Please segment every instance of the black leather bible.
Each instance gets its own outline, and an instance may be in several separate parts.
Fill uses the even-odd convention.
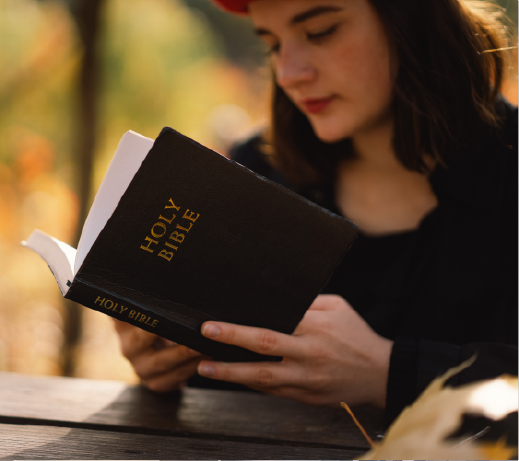
[[[348,221],[314,204],[169,128],[164,128],[155,141],[129,131],[123,136],[85,223],[78,251],[36,229],[23,244],[40,254],[50,267],[64,297],[88,307],[223,361],[252,361],[273,359],[237,347],[217,343],[202,336],[199,329],[204,321],[214,320],[267,328],[291,334],[314,299],[324,286],[356,236],[356,227]]]

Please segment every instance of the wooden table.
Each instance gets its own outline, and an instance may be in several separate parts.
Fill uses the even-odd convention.
[[[155,394],[140,387],[120,382],[68,378],[40,377],[9,373],[0,373],[0,459],[281,459],[355,459],[368,449],[365,439],[344,410],[314,407],[257,393],[194,389],[163,395]],[[355,410],[355,414],[372,438],[376,439],[383,431],[381,411],[364,407]]]

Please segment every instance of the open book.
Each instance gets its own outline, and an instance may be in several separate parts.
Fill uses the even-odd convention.
[[[293,331],[316,296],[323,287],[355,238],[357,229],[349,222],[210,150],[169,128],[164,128],[155,142],[130,131],[123,136],[89,212],[77,250],[36,229],[23,244],[41,255],[53,272],[63,296],[85,306],[197,350],[218,360],[239,361],[264,360],[268,358],[240,348],[211,341],[200,334],[201,323],[210,319],[272,329],[288,334]]]

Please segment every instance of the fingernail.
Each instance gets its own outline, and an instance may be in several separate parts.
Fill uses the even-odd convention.
[[[203,376],[211,378],[215,373],[215,371],[214,367],[208,364],[200,364],[198,367],[198,373]]]
[[[221,331],[220,330],[216,325],[212,324],[206,324],[202,329],[202,334],[207,337],[210,338],[215,338],[219,335]]]

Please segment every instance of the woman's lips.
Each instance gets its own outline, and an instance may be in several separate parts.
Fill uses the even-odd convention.
[[[335,97],[331,96],[326,98],[312,99],[305,99],[300,101],[305,111],[309,113],[314,114],[318,113],[322,111],[332,102]]]

